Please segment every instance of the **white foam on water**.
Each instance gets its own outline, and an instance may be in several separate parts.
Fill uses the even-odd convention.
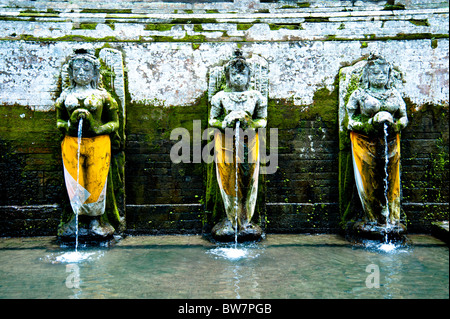
[[[247,256],[248,254],[247,250],[238,248],[225,248],[221,247],[223,248],[216,248],[211,250],[210,253],[219,257],[220,257],[231,260],[235,260],[243,258]]]
[[[398,246],[390,242],[388,243],[383,243],[378,246],[378,249],[383,251],[386,252],[391,252],[396,250]]]
[[[254,245],[240,244],[236,246],[233,243],[232,245],[213,248],[208,250],[207,253],[213,255],[215,259],[224,259],[234,261],[244,259],[250,259],[257,258],[264,249],[261,248]]]
[[[55,260],[56,262],[67,263],[74,263],[81,262],[87,260],[91,256],[95,254],[95,252],[87,252],[71,251],[73,252],[68,252],[56,257]]]

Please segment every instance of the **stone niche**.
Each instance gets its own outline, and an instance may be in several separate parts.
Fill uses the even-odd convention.
[[[339,70],[363,60],[372,52],[385,56],[403,72],[401,94],[407,104],[409,125],[402,133],[402,204],[409,232],[430,231],[433,221],[448,220],[449,183],[448,178],[448,101],[449,83],[448,2],[439,0],[419,1],[276,1],[258,0],[213,1],[110,1],[103,3],[91,1],[0,1],[0,152],[0,236],[56,234],[65,193],[60,150],[60,136],[55,126],[55,100],[62,90],[60,70],[73,47],[81,42],[92,46],[97,53],[103,48],[117,49],[123,54],[126,114],[125,132],[124,211],[128,234],[201,233],[211,212],[205,210],[207,169],[204,163],[194,162],[193,145],[189,162],[172,163],[169,152],[177,140],[170,140],[171,131],[178,127],[186,128],[191,136],[207,127],[208,109],[208,70],[228,60],[239,47],[245,56],[258,55],[268,61],[268,128],[278,128],[278,168],[275,173],[265,176],[265,232],[339,232],[345,220],[339,208],[339,151]],[[202,121],[198,128],[194,120]]]

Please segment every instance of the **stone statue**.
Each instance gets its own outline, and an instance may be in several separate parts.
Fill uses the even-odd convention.
[[[258,190],[259,170],[259,146],[257,129],[266,127],[267,120],[267,98],[258,90],[250,89],[252,70],[251,66],[243,56],[241,51],[237,50],[234,57],[223,69],[226,81],[225,88],[212,96],[209,123],[211,127],[217,128],[215,139],[216,175],[224,205],[226,216],[223,220],[215,225],[212,230],[213,237],[219,240],[228,241],[238,237],[242,240],[257,240],[263,235],[260,227],[251,221],[254,214]],[[244,138],[244,129],[247,134]],[[238,147],[235,146],[238,140]]]
[[[346,105],[348,120],[347,128],[350,133],[351,149],[355,182],[362,206],[364,215],[361,222],[355,224],[356,229],[363,232],[376,232],[381,229],[384,233],[394,229],[398,232],[404,232],[405,228],[400,222],[400,131],[407,126],[408,121],[405,103],[400,94],[394,86],[394,71],[390,64],[382,57],[372,54],[363,67],[358,88],[352,92]]]
[[[73,237],[78,219],[76,215],[80,216],[80,235],[104,238],[113,235],[115,230],[111,224],[119,220],[114,194],[111,190],[112,142],[119,129],[119,105],[109,92],[103,88],[102,78],[100,72],[101,63],[91,50],[82,47],[76,49],[63,70],[63,83],[65,74],[69,83],[56,102],[57,128],[63,133],[64,137],[61,145],[65,183],[72,211],[68,220],[61,223],[58,233],[59,237]],[[106,214],[107,210],[113,211]]]

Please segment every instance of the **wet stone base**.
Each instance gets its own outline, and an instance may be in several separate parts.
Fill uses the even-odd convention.
[[[391,243],[395,243],[400,245],[408,243],[408,239],[406,236],[406,227],[400,223],[396,225],[388,227],[374,223],[365,223],[360,221],[358,222],[348,222],[346,229],[346,238],[350,241],[356,243],[361,243],[369,240],[381,242]]]
[[[71,245],[75,245],[78,239],[79,244],[90,246],[96,246],[107,243],[114,239],[115,230],[109,223],[100,221],[99,219],[85,216],[79,216],[78,225],[74,215],[73,218],[67,223],[62,226],[58,229],[58,241]]]
[[[105,237],[89,234],[91,233],[87,233],[83,235],[78,237],[78,247],[82,248],[87,247],[111,247],[124,238],[120,235],[110,235]],[[69,236],[59,236],[55,239],[57,244],[62,247],[71,247],[75,248],[76,244],[76,238]]]
[[[216,242],[235,242],[236,240],[240,243],[245,242],[256,242],[264,239],[265,235],[260,226],[252,223],[249,223],[243,227],[239,229],[236,237],[236,231],[228,219],[224,219],[213,227],[211,234],[207,236],[209,240]]]

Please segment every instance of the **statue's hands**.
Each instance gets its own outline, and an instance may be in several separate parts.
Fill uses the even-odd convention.
[[[89,122],[92,118],[92,114],[89,111],[85,109],[79,108],[74,111],[71,116],[70,119],[71,124],[78,123],[78,122],[81,118],[83,119],[87,119]]]
[[[70,127],[73,131],[78,129],[78,123],[80,119],[83,119],[89,130],[93,132],[97,135],[103,133],[101,129],[101,123],[97,123],[99,122],[93,117],[92,113],[85,109],[79,108],[81,109],[76,109],[72,114],[69,121],[70,123]]]
[[[77,109],[72,112],[72,113],[68,121],[68,131],[74,133],[75,135],[78,131],[78,124],[80,119],[86,119],[92,116],[88,110],[84,109]]]
[[[222,126],[223,128],[228,127],[234,127],[237,121],[241,121],[241,126],[246,126],[249,119],[248,115],[245,111],[239,110],[236,111],[233,111],[228,114],[224,119]]]
[[[364,125],[362,122],[353,120],[354,119],[350,119],[348,123],[347,128],[350,131],[359,131],[363,129]],[[372,118],[368,120],[368,124],[372,125]]]
[[[394,128],[395,132],[399,132],[406,127],[408,123],[408,119],[405,117],[403,117],[401,118],[395,122]]]
[[[389,112],[383,111],[376,113],[375,115],[369,122],[371,121],[374,126],[378,128],[382,127],[385,123],[386,124],[389,126],[393,125],[394,124],[394,120],[392,116]]]

